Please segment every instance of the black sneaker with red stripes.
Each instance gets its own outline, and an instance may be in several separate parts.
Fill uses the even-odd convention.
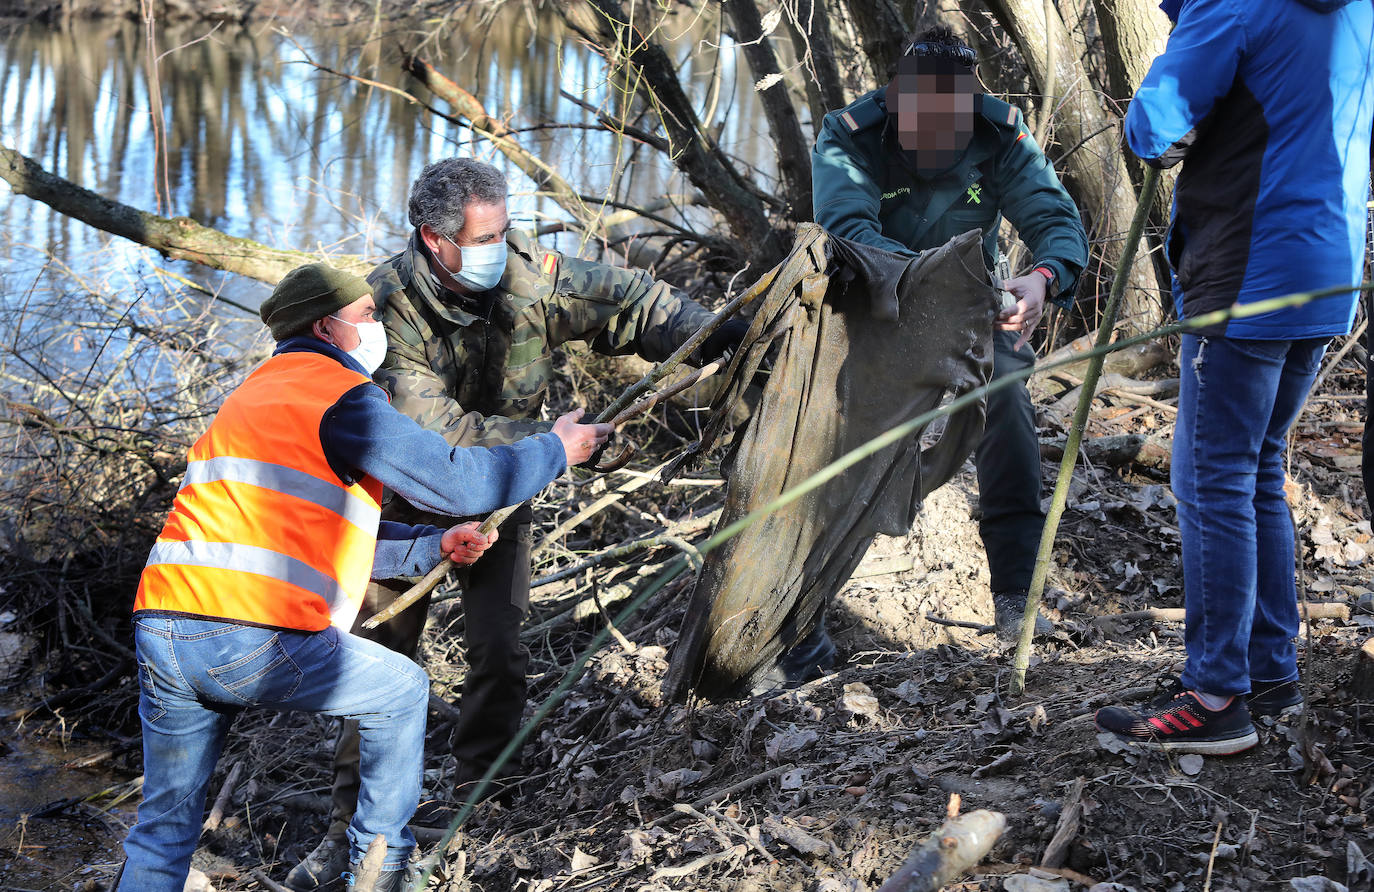
[[[1097,730],[1111,733],[1119,739],[1149,749],[1181,753],[1194,753],[1210,755],[1227,755],[1241,752],[1254,746],[1259,740],[1243,697],[1232,697],[1226,706],[1219,710],[1210,710],[1190,691],[1181,691],[1170,699],[1159,698],[1141,710],[1123,706],[1110,706],[1099,709],[1094,718]]]

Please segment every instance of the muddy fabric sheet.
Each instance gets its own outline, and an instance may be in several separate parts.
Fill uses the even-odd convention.
[[[708,448],[725,416],[773,343],[777,356],[758,409],[741,435],[730,466],[720,529],[773,500],[841,456],[895,426],[985,382],[991,376],[993,322],[998,300],[982,258],[979,231],[968,232],[914,260],[830,237],[815,226],[803,226],[789,258],[768,274],[774,278],[729,371],[731,383],[719,395],[697,453]],[[981,403],[950,418],[938,440],[922,449],[919,433],[872,455],[812,492],[774,512],[710,553],[699,573],[664,689],[678,701],[693,692],[711,699],[739,694],[774,664],[779,654],[806,635],[827,600],[845,584],[876,534],[906,535],[926,495],[951,478],[976,445],[983,427],[985,406]]]

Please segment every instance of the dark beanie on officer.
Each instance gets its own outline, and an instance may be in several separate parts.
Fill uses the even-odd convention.
[[[279,340],[305,333],[314,321],[335,313],[372,291],[370,284],[363,278],[332,267],[324,263],[318,262],[296,268],[282,278],[269,298],[263,302],[259,310],[260,317],[269,328],[274,339]]]

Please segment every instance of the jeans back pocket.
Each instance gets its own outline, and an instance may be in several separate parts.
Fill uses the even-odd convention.
[[[304,675],[282,645],[278,634],[273,634],[253,651],[227,664],[207,669],[207,674],[223,688],[234,699],[246,705],[285,705],[294,694]]]

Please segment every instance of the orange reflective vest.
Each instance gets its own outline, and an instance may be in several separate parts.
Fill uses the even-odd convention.
[[[205,434],[190,448],[186,476],[142,574],[133,610],[157,610],[315,632],[332,624],[347,630],[361,605],[374,558],[382,492],[381,483],[368,477],[346,486],[329,466],[318,432],[325,412],[346,392],[369,379],[323,354],[300,352],[275,355],[258,368],[226,400]]]

